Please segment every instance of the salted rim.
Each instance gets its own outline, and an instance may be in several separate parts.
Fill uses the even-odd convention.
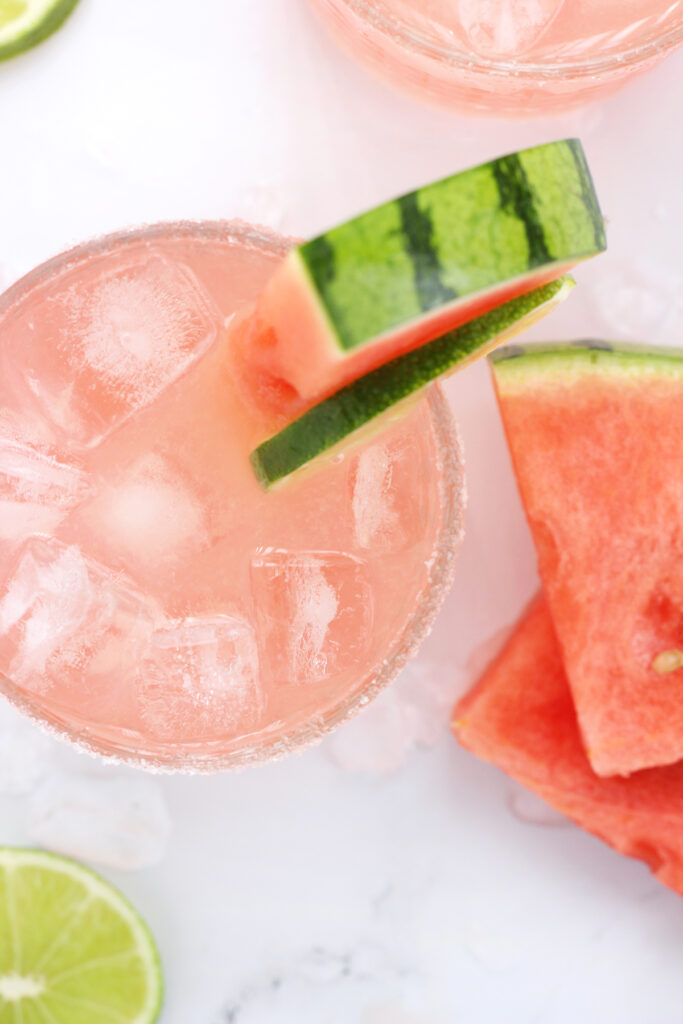
[[[449,64],[452,68],[493,76],[509,77],[512,73],[517,79],[534,79],[561,80],[567,77],[591,76],[643,63],[651,58],[662,55],[683,41],[683,21],[648,42],[635,45],[609,55],[589,60],[575,59],[560,59],[549,62],[524,63],[513,60],[492,60],[461,50],[440,45],[396,15],[378,10],[370,0],[316,0],[321,3],[347,7],[357,18],[364,21],[399,45],[429,59]]]
[[[122,740],[102,739],[96,727],[73,723],[45,707],[5,676],[0,674],[0,694],[47,732],[87,752],[117,763],[125,763],[154,772],[210,773],[275,760],[309,747],[365,706],[394,679],[428,635],[451,586],[463,534],[466,499],[463,450],[460,435],[440,386],[433,385],[426,395],[435,436],[441,518],[428,564],[430,572],[415,607],[390,651],[353,691],[324,713],[283,732],[274,727],[246,743],[214,741],[208,744],[185,744],[175,747],[141,746],[139,734],[131,732],[131,747]],[[115,246],[131,245],[156,239],[212,239],[269,255],[284,256],[296,240],[239,220],[161,222],[111,233],[75,247],[47,261],[25,275],[0,296],[0,318],[12,311],[36,286]]]

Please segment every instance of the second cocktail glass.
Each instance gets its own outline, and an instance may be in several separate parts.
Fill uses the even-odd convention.
[[[313,7],[343,45],[380,74],[422,97],[467,111],[511,116],[557,112],[606,95],[635,75],[653,66],[683,41],[683,0],[311,0]]]

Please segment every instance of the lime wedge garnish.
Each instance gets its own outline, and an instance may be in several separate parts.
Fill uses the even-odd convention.
[[[58,29],[76,6],[79,0],[0,0],[0,61],[16,55],[40,43]]]
[[[158,953],[146,925],[124,897],[95,873],[68,859],[40,851],[0,847],[0,1024],[152,1024],[157,1018],[161,1007],[162,981]]]
[[[407,410],[412,399],[437,379],[464,368],[502,343],[508,341],[554,310],[568,296],[574,285],[572,278],[564,277],[497,307],[437,339],[400,356],[353,382],[309,409],[283,429],[260,444],[250,455],[252,468],[264,488],[272,487],[321,458],[329,458],[343,447],[351,446],[380,428],[386,415],[396,418],[402,408]]]

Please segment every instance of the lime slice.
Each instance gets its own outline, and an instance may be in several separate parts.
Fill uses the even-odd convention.
[[[0,847],[0,1024],[152,1024],[157,1018],[161,1007],[162,983],[159,959],[152,937],[138,914],[122,895],[92,871],[62,857],[40,851]]]
[[[358,379],[309,409],[283,429],[260,444],[250,455],[252,467],[263,487],[267,489],[279,484],[292,474],[303,470],[315,461],[332,457],[343,447],[349,447],[379,431],[387,420],[398,417],[423,390],[437,379],[464,368],[501,344],[510,340],[553,311],[568,295],[574,286],[573,278],[564,277],[499,306],[435,340],[402,355]]]
[[[9,58],[27,50],[43,41],[60,27],[76,6],[79,0],[0,0],[0,61]]]

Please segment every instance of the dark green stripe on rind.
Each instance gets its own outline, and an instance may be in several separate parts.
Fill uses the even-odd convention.
[[[44,17],[22,34],[16,38],[11,39],[4,44],[0,42],[0,62],[16,56],[36,46],[41,43],[58,30],[71,14],[80,0],[59,0],[45,13]]]
[[[529,268],[535,268],[552,261],[554,257],[549,250],[536,205],[536,199],[519,156],[514,154],[492,162],[492,168],[500,195],[501,208],[508,212],[512,212],[524,225],[528,246],[528,260]]]
[[[298,254],[341,350],[348,352],[423,316],[426,310],[481,293],[518,277],[566,262],[573,263],[602,251],[605,245],[603,220],[581,145],[574,139],[525,150],[437,182],[368,212],[299,247]]]
[[[454,300],[457,296],[454,289],[446,287],[441,280],[441,269],[433,242],[433,226],[430,214],[420,210],[415,192],[397,200],[400,211],[406,250],[413,264],[415,286],[421,308],[425,312]]]
[[[256,475],[265,487],[270,487],[339,443],[399,402],[427,386],[440,376],[475,354],[513,324],[554,298],[568,279],[563,278],[512,300],[434,341],[399,357],[355,381],[312,408],[280,432],[264,442],[251,453],[251,461]]]

